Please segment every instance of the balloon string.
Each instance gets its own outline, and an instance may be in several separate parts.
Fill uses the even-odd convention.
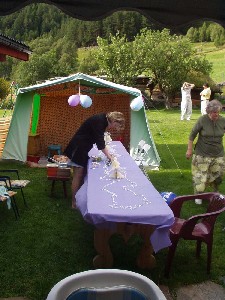
[[[80,79],[79,81],[79,97],[80,95]]]

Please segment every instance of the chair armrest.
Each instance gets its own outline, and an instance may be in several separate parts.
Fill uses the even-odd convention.
[[[171,201],[170,205],[169,205],[174,214],[174,217],[179,218],[181,213],[182,206],[184,202],[192,200],[192,201],[196,199],[196,196],[192,195],[186,195],[184,196],[179,196],[175,198]]]
[[[195,227],[199,220],[201,220],[205,219],[209,217],[215,217],[215,221],[216,219],[216,217],[225,209],[221,209],[221,210],[209,213],[206,213],[193,216],[186,220],[183,225],[181,231],[182,236],[185,238],[190,238],[191,235],[192,237],[192,233]]]
[[[187,201],[192,201],[196,199],[204,199],[209,201],[210,200],[216,195],[220,195],[219,193],[211,192],[207,193],[197,194],[191,195],[187,195],[179,196],[173,199],[170,204],[170,207],[173,212],[175,217],[179,218],[180,216],[181,211],[183,203]]]

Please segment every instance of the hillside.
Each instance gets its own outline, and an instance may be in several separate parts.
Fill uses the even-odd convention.
[[[143,28],[156,29],[155,25],[151,24],[144,16],[136,12],[121,11],[113,14],[104,19],[97,21],[83,21],[70,17],[54,6],[41,3],[28,5],[19,11],[7,16],[0,17],[0,31],[4,34],[24,42],[34,51],[29,62],[25,63],[9,58],[5,64],[0,64],[0,76],[9,81],[17,81],[22,87],[37,81],[53,77],[63,76],[80,71],[86,73],[93,74],[96,69],[91,51],[95,51],[97,37],[108,38],[110,34],[114,35],[119,31],[120,35],[126,35],[128,41],[132,41],[135,37]],[[212,79],[217,83],[225,81],[225,46],[218,48],[214,47],[214,42],[195,43],[200,55],[205,54],[207,59],[213,64]],[[190,28],[187,34],[190,40],[197,41],[204,35],[205,39],[209,40],[213,38],[222,44],[224,36],[221,33],[221,39],[218,38],[219,29],[211,23],[204,23],[200,28]]]
[[[142,28],[155,28],[146,17],[137,12],[132,12],[122,11],[114,13],[108,17],[98,21],[83,21],[71,17],[65,14],[59,9],[52,5],[39,3],[37,4],[31,4],[12,14],[6,16],[0,17],[0,31],[4,34],[25,42],[28,43],[42,36],[52,36],[57,39],[65,35],[70,37],[77,47],[86,47],[96,45],[96,40],[97,36],[106,37],[111,33],[115,35],[118,30],[122,34],[127,34],[128,40],[132,40]]]
[[[209,61],[213,63],[213,71],[212,75],[211,75],[215,82],[220,83],[224,83],[225,81],[225,47],[222,49],[218,49],[214,51],[206,53],[206,56]]]

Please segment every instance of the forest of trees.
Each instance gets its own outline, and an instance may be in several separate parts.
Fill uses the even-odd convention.
[[[106,18],[98,21],[82,21],[68,16],[54,6],[40,3],[26,6],[21,10],[7,16],[0,17],[0,32],[8,36],[23,42],[29,46],[33,52],[28,62],[24,62],[8,57],[6,62],[0,64],[0,77],[9,81],[16,81],[21,87],[54,77],[66,76],[73,73],[82,72],[91,74],[98,70],[98,66],[95,59],[91,54],[84,61],[78,61],[77,49],[81,47],[89,47],[96,46],[98,37],[108,40],[110,36],[115,36],[119,33],[120,37],[126,36],[126,42],[134,41],[137,35],[144,29],[153,30],[158,29],[149,20],[142,15],[136,12],[117,12]],[[225,44],[225,31],[223,27],[213,23],[208,22],[195,28],[190,28],[187,33],[187,37],[193,42],[213,41],[218,46]]]
[[[54,6],[45,4],[32,4],[8,16],[0,17],[0,32],[8,36],[23,42],[30,47],[33,52],[30,58],[29,62],[22,62],[12,58],[8,57],[6,63],[0,65],[0,77],[10,81],[15,80],[22,86],[35,83],[35,82],[58,76],[64,76],[81,70],[84,71],[88,62],[87,60],[83,69],[77,61],[77,49],[81,47],[86,47],[97,46],[97,36],[106,37],[111,33],[115,35],[118,30],[121,34],[126,34],[129,41],[132,40],[137,33],[143,28],[150,28],[151,25],[147,19],[139,13],[133,12],[118,12],[100,21],[82,21],[68,16]]]
[[[42,4],[39,3],[26,6],[25,8],[10,15],[2,17],[0,17],[0,31],[4,34],[25,42],[28,43],[42,36],[50,35],[56,39],[58,39],[64,36],[69,40],[74,43],[76,47],[86,47],[96,45],[97,36],[105,37],[109,36],[110,33],[114,35],[118,30],[122,34],[126,34],[129,41],[130,39],[131,41],[142,28],[150,28],[154,29],[146,17],[136,12],[117,12],[106,18],[98,21],[82,21],[71,17],[65,14],[60,10],[52,5]]]
[[[193,42],[214,42],[215,46],[223,46],[225,43],[225,29],[221,26],[218,24],[213,23],[209,22],[204,22],[202,26],[194,28],[194,27],[189,28],[189,30],[187,32],[187,37]]]

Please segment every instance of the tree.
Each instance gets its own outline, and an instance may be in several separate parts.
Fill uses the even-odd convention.
[[[187,37],[193,42],[210,42],[210,41],[214,42],[215,46],[221,46],[225,44],[225,29],[220,25],[219,24],[207,21],[203,23],[200,27],[195,28],[191,27],[187,32],[186,37]]]
[[[136,76],[143,74],[147,75],[153,79],[158,85],[166,100],[166,107],[169,108],[174,97],[182,84],[193,71],[198,72],[199,76],[202,74],[209,74],[212,67],[210,63],[206,60],[204,56],[198,56],[196,51],[190,41],[184,37],[175,35],[171,35],[169,30],[165,29],[161,31],[155,31],[144,29],[135,38],[134,42],[128,42],[125,35],[120,38],[119,33],[115,36],[110,35],[109,40],[98,38],[97,61],[100,67],[102,74],[107,75],[108,79],[118,83],[132,85]]]
[[[190,39],[190,41],[195,42],[199,42],[199,33],[197,28],[191,27],[187,32],[186,37]]]
[[[203,24],[199,29],[199,38],[200,42],[208,41],[207,38],[207,25],[205,21]]]
[[[175,35],[170,35],[170,31],[166,29],[160,31],[144,30],[135,38],[134,45],[136,51],[142,59],[142,72],[143,72],[153,78],[158,84],[166,100],[166,107],[169,108],[176,92],[180,89],[182,82],[186,80],[190,72],[194,70],[195,71],[204,74],[209,74],[212,67],[210,63],[202,56],[198,56],[196,51],[188,39],[184,37]]]
[[[55,66],[57,63],[56,52],[53,50],[41,55],[35,55],[37,54],[32,55],[29,61],[27,62],[20,62],[15,72],[14,71],[14,76],[15,80],[19,83],[20,86],[25,86],[35,84],[37,81],[46,80],[52,77],[58,76],[55,71]]]
[[[100,74],[107,75],[107,79],[117,83],[130,85],[133,84],[134,78],[140,74],[139,70],[139,66],[134,58],[134,50],[132,42],[128,42],[126,37],[124,34],[121,38],[118,32],[114,37],[111,33],[108,39],[105,39],[98,37],[97,41],[98,47],[95,56],[98,64],[100,68]]]
[[[18,62],[14,67],[12,72],[13,76],[13,80],[15,80],[22,86],[26,86],[32,84],[34,84],[38,81],[46,80],[52,77],[58,77],[67,76],[72,73],[75,73],[77,69],[77,49],[75,44],[65,38],[67,37],[62,37],[56,40],[54,38],[51,34],[45,34],[45,35],[35,40],[30,43],[30,47],[33,49],[33,53],[30,57],[29,61],[23,62]]]
[[[0,98],[1,100],[5,99],[5,97],[9,94],[10,90],[10,84],[9,82],[2,78],[0,78]]]
[[[86,56],[81,59],[78,69],[78,72],[89,74],[95,74],[99,69],[99,67],[94,55],[92,52],[93,52],[93,50],[89,50],[91,51]],[[95,48],[94,49],[95,51]]]
[[[1,77],[5,79],[10,81],[10,80],[12,69],[13,64],[15,64],[17,59],[9,56],[7,56],[5,62],[1,62],[0,65],[0,77]]]

